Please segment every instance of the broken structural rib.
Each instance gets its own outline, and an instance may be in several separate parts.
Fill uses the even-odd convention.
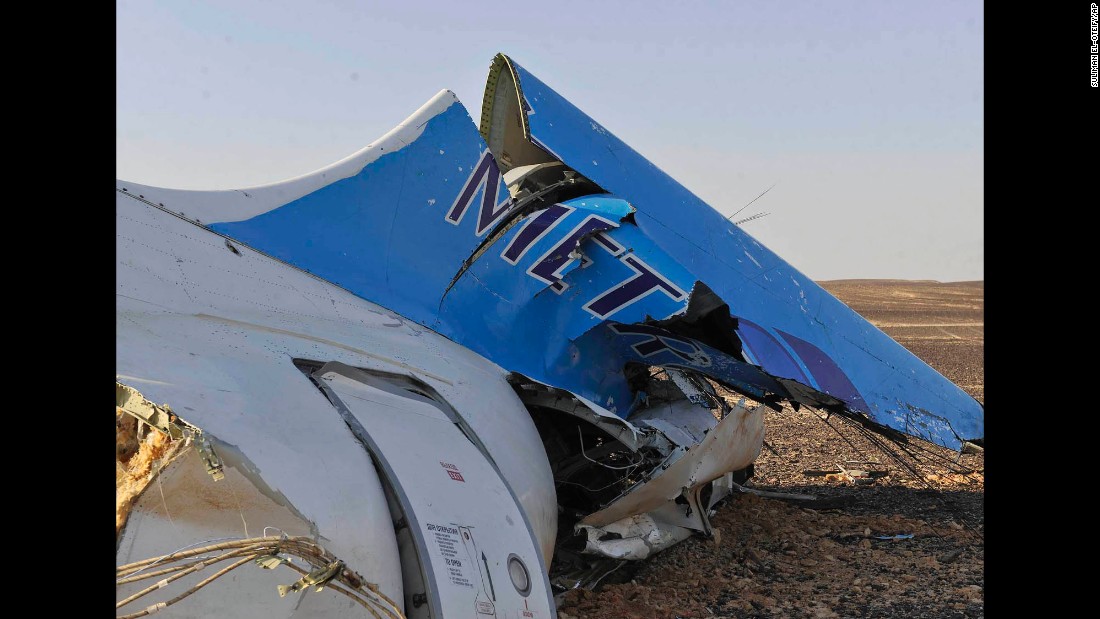
[[[498,53],[489,74],[503,76],[488,84],[480,131],[492,145],[501,144],[502,167],[530,163],[522,157],[531,150],[510,147],[524,139],[635,207],[634,224],[673,260],[690,267],[694,278],[705,282],[730,306],[747,359],[778,377],[789,379],[841,400],[848,409],[865,414],[874,422],[957,449],[963,440],[984,437],[984,410],[975,400],[725,218],[513,60]],[[507,119],[519,114],[520,122]]]
[[[755,391],[731,382],[735,390],[762,401],[771,395],[847,411],[879,424],[955,448],[983,435],[981,405],[674,181],[515,62],[502,55],[494,59],[479,133],[450,93],[435,98],[367,156],[351,157],[316,190],[265,209],[228,204],[198,209],[212,229],[322,277],[438,331],[507,368],[586,397],[621,416],[629,415],[634,398],[621,377],[591,371],[608,360],[584,358],[578,341],[608,324],[688,323],[692,299],[704,289],[709,303],[726,306],[726,320],[679,332],[683,340],[724,344],[732,359],[754,365],[776,379],[793,382],[793,389],[760,384]],[[591,193],[530,197],[577,170]],[[541,173],[507,187],[502,173],[538,169]],[[316,186],[304,176],[294,187]]]
[[[551,559],[585,551],[617,558],[640,558],[696,531],[707,534],[712,505],[749,476],[763,440],[763,408],[787,401],[852,416],[881,431],[903,432],[951,447],[984,437],[983,407],[752,238],[509,58],[498,54],[491,67],[479,130],[452,93],[443,90],[385,137],[330,167],[281,183],[231,191],[180,191],[119,182],[116,196],[118,380],[175,407],[217,439],[227,478],[213,491],[194,457],[177,458],[161,472],[167,499],[140,501],[120,536],[119,559],[153,555],[215,536],[251,537],[248,528],[272,522],[292,535],[311,535],[370,578],[412,618],[475,611],[484,615],[547,612],[553,607],[547,569]],[[291,616],[298,611],[264,599],[247,612]],[[712,380],[758,404],[727,405]],[[304,614],[338,614],[332,601],[304,603]],[[159,427],[170,414],[153,406],[142,419]],[[266,586],[263,574],[247,577],[249,590]],[[200,613],[218,610],[218,599],[194,605]]]

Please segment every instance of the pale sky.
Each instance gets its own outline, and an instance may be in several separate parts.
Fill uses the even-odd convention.
[[[442,88],[452,89],[477,120],[486,76],[493,54],[503,51],[721,212],[729,215],[774,184],[775,188],[739,214],[771,213],[743,227],[811,279],[894,278],[957,281],[984,278],[984,8],[980,1],[786,1],[782,2],[634,0],[506,2],[300,0],[130,0],[117,2],[116,177],[154,186],[202,189],[249,187],[296,177],[342,159],[389,131]]]

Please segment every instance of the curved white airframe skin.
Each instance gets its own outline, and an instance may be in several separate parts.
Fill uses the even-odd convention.
[[[540,434],[501,366],[423,326],[441,324],[413,290],[428,275],[438,276],[459,263],[418,247],[464,252],[478,244],[474,231],[502,207],[487,188],[478,202],[469,190],[484,173],[485,188],[493,187],[492,158],[452,92],[444,90],[383,138],[339,162],[310,174],[266,186],[226,191],[173,190],[123,182],[117,184],[116,366],[119,380],[209,435],[225,464],[225,480],[213,482],[193,450],[168,465],[137,503],[119,540],[117,563],[126,564],[218,538],[241,538],[280,533],[310,536],[401,605],[409,618],[465,616],[552,617],[553,603],[547,575],[559,523],[555,483]],[[293,582],[286,569],[268,571],[249,565],[163,612],[171,616],[340,616],[362,614],[349,600],[331,592],[297,594],[298,600],[279,599],[274,585]],[[644,446],[658,450],[680,470],[708,470],[725,461],[706,449],[688,450],[656,427],[640,428],[585,397],[515,373],[528,402],[592,424],[635,453]],[[699,489],[714,476],[666,476],[636,484],[596,516],[635,511],[667,545],[709,527]],[[354,269],[326,274],[325,265],[293,266],[294,254],[233,231],[228,223],[280,217],[290,202],[305,217],[291,226],[322,255],[343,255]],[[746,435],[730,452],[758,454],[762,434]],[[383,264],[386,276],[376,279],[338,279]],[[678,504],[680,485],[672,477],[687,479],[693,491],[690,507]],[[515,560],[531,575],[521,587],[509,576]],[[352,226],[341,218],[344,209],[373,215]],[[354,232],[336,243],[313,227]],[[482,203],[477,216],[447,218],[473,203]],[[437,238],[425,234],[425,217],[436,217]],[[364,245],[377,249],[370,258],[346,253]],[[125,583],[117,589],[119,600],[141,588]],[[181,585],[171,585],[151,602],[177,595]],[[413,189],[434,197],[421,204]],[[392,310],[363,299],[383,300]],[[417,215],[397,226],[400,215]]]
[[[116,562],[122,564],[167,553],[211,538],[261,536],[265,527],[306,527],[321,544],[395,600],[408,600],[413,592],[403,590],[394,529],[376,468],[368,453],[318,387],[292,363],[294,359],[334,362],[393,375],[414,377],[437,392],[469,426],[493,460],[509,492],[481,496],[475,483],[451,480],[440,462],[447,445],[424,443],[395,446],[421,455],[422,473],[442,475],[449,483],[466,484],[474,512],[506,506],[522,515],[509,525],[526,532],[527,546],[495,547],[493,535],[477,537],[494,582],[496,616],[514,616],[525,610],[535,617],[550,617],[553,607],[546,575],[556,533],[557,509],[552,475],[538,433],[500,367],[469,350],[324,281],[225,238],[159,207],[153,190],[120,181],[116,201],[116,371],[120,382],[135,388],[151,401],[169,404],[183,419],[212,436],[228,472],[220,483],[194,472],[183,458],[163,473],[164,500],[152,486],[136,507],[119,541]],[[346,598],[330,591],[300,594],[300,599],[280,599],[274,588],[298,578],[291,572],[247,566],[157,615],[195,617],[368,616]],[[506,565],[510,552],[525,558],[536,586],[525,598],[510,588]],[[475,590],[470,590],[470,608],[434,607],[444,595],[417,609],[406,603],[408,616],[473,616]],[[173,506],[193,506],[220,492],[229,494],[206,502],[215,512],[173,510]],[[173,488],[198,488],[195,496],[170,495]],[[434,585],[459,587],[444,571]],[[267,498],[248,503],[250,485]],[[408,414],[393,408],[375,412],[394,415]],[[119,612],[134,612],[147,604],[138,603]]]
[[[452,91],[445,89],[440,91],[397,126],[378,139],[352,154],[323,168],[300,176],[266,185],[226,190],[190,190],[155,187],[119,181],[117,186],[154,203],[159,204],[182,217],[204,225],[214,222],[230,222],[244,220],[269,211],[342,179],[356,175],[367,165],[412,143],[422,134],[428,121],[437,116],[459,101]]]

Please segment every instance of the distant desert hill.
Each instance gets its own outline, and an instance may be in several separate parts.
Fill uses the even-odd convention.
[[[700,617],[838,618],[984,617],[984,454],[960,454],[925,443],[908,447],[922,457],[917,478],[852,427],[805,407],[798,411],[786,406],[782,411],[765,410],[766,448],[757,460],[751,485],[771,491],[802,493],[848,500],[841,509],[813,510],[796,504],[741,493],[720,507],[711,520],[716,532],[712,538],[694,537],[635,567],[635,572],[612,574],[596,593],[578,588],[566,593],[559,609],[559,618],[594,619]],[[894,280],[837,280],[818,283],[976,398],[984,400],[984,282],[949,282]],[[889,474],[866,485],[808,472],[837,469],[842,464],[873,467]],[[913,533],[911,540],[882,541],[874,536]]]

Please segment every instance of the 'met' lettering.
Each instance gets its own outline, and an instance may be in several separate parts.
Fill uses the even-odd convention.
[[[509,198],[497,204],[500,181],[500,173],[496,162],[488,150],[485,150],[445,218],[449,222],[457,226],[462,220],[475,197],[479,188],[483,188],[481,205],[479,209],[475,234],[480,237],[502,218],[514,203]]]

